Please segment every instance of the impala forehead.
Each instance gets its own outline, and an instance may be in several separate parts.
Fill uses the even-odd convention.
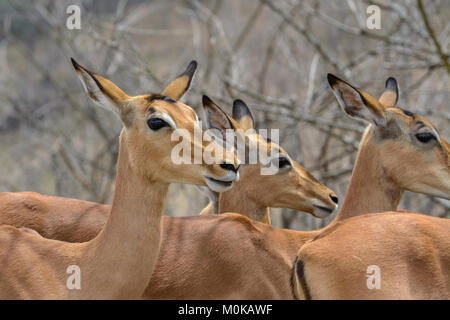
[[[394,113],[397,119],[403,120],[407,127],[412,128],[417,126],[418,127],[428,127],[428,128],[436,131],[436,130],[431,122],[424,117],[402,108],[389,108],[388,111]]]
[[[392,127],[396,127],[402,130],[404,134],[427,131],[432,132],[440,142],[440,137],[439,133],[432,123],[424,117],[418,114],[413,113],[407,110],[400,108],[390,108],[386,111],[394,115],[390,117],[392,119],[391,124],[391,128],[386,128],[393,133],[395,132]],[[393,134],[391,138],[398,136],[398,131],[397,134]]]
[[[305,179],[306,179],[313,182],[319,183],[317,179],[308,171],[305,168],[295,161],[291,159],[292,162],[294,167],[295,168],[297,173]]]
[[[274,155],[274,157],[284,157],[288,158],[291,162],[292,163],[296,163],[290,156],[285,149],[278,144],[274,142],[269,139],[267,139],[262,136],[258,134],[253,134],[251,138],[252,139],[253,139],[259,143],[259,148],[264,147],[262,148],[267,148],[267,154]]]
[[[268,138],[267,139],[261,135],[255,132],[254,133],[248,134],[246,136],[249,140],[250,141],[254,143],[259,147],[257,148],[266,148],[268,154],[272,152],[272,149],[275,154],[281,153],[285,153],[285,151],[277,144],[273,142]]]
[[[436,128],[435,128],[431,122],[424,117],[419,115],[415,115],[415,116],[413,124],[417,129],[426,128],[427,128],[432,131],[438,136],[440,136],[439,135]]]
[[[171,125],[174,129],[181,128],[192,128],[194,124],[198,124],[198,118],[194,110],[190,107],[178,101],[170,100],[152,100],[146,107],[144,118],[145,117],[157,116],[160,117]]]

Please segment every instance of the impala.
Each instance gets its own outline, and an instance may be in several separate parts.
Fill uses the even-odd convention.
[[[225,191],[237,177],[237,164],[223,163],[211,164],[173,165],[170,156],[174,142],[170,139],[175,126],[184,129],[192,134],[199,123],[195,113],[190,107],[174,100],[180,98],[188,87],[196,66],[195,62],[160,94],[152,94],[130,97],[109,80],[82,67],[72,59],[72,63],[88,95],[94,102],[118,115],[124,126],[121,134],[114,196],[109,218],[101,232],[92,240],[82,243],[70,243],[47,239],[11,226],[0,226],[0,258],[2,271],[0,275],[0,298],[13,299],[45,299],[136,298],[140,297],[148,283],[158,255],[161,240],[162,212],[169,184],[175,182],[208,185],[217,191]],[[81,272],[81,290],[69,289],[66,283],[68,266],[77,266]],[[210,110],[225,123],[229,120],[220,109]],[[204,150],[209,145],[205,144],[195,146]],[[209,179],[213,179],[218,183],[208,184]]]
[[[226,214],[214,219],[197,217],[189,220],[190,228],[183,228],[189,223],[184,219],[173,219],[169,222],[165,222],[161,252],[151,280],[143,297],[165,299],[289,299],[294,296],[301,297],[302,268],[298,268],[291,276],[292,263],[300,247],[320,234],[322,230],[306,232],[273,228],[237,215]],[[375,213],[381,210],[396,210],[404,189],[435,196],[450,198],[449,146],[429,121],[418,115],[412,117],[409,112],[395,107],[398,95],[397,81],[390,77],[386,82],[386,88],[378,101],[368,94],[361,91],[352,95],[344,91],[342,100],[351,97],[360,99],[365,102],[359,105],[352,103],[343,110],[352,117],[366,119],[381,116],[368,127],[361,140],[355,165],[343,206],[328,230],[341,230],[339,225],[355,220],[368,221],[369,217],[347,219],[369,213]],[[316,282],[325,279],[337,284],[341,276],[345,279],[346,266],[351,265],[360,267],[359,262],[344,251],[347,246],[366,248],[366,224],[360,223],[354,232],[361,237],[354,237],[348,228],[338,233],[348,241],[339,241],[338,237],[329,238],[330,246],[321,246],[333,259],[315,257],[314,252],[306,258],[314,259],[309,268],[307,260],[305,273],[314,272],[316,266],[322,266],[324,278],[317,278]],[[450,234],[447,220],[420,216],[430,222],[419,226],[427,229],[430,224],[441,223],[436,228],[427,230],[427,241],[418,243],[431,248],[435,242],[429,239],[434,230],[439,236],[443,245],[434,247],[441,260],[430,260],[427,266],[434,264],[433,274],[450,271],[448,260],[450,248],[447,244]],[[418,220],[415,215],[399,214],[404,219],[410,219],[409,233],[401,232],[403,224],[399,227],[397,237],[402,236],[405,242],[420,230],[412,231]],[[387,236],[395,218],[384,223],[387,227],[380,237],[385,237],[384,242],[392,248],[392,260],[397,256],[395,238]],[[420,247],[412,248],[416,241],[403,248],[404,259],[415,257],[417,263],[413,268],[419,268],[423,257],[414,255]],[[324,295],[330,285],[326,282],[309,283],[309,277],[306,282],[314,299],[316,287]],[[438,284],[440,288],[448,286],[449,280],[448,275],[431,282],[426,289]],[[385,214],[374,214],[374,223],[371,227],[375,234]],[[342,259],[342,267],[335,278],[332,273],[333,261]],[[353,285],[365,286],[366,269],[356,276],[365,279]],[[427,271],[416,275],[424,282],[429,279]],[[363,260],[365,269],[373,260]],[[339,293],[345,292],[347,287],[341,285]],[[181,229],[188,230],[182,235],[175,231]],[[376,250],[383,252],[383,246],[376,246]],[[445,257],[447,262],[438,267]],[[365,256],[358,252],[355,257]],[[367,246],[377,244],[371,241]],[[301,267],[302,260],[296,266]],[[373,104],[378,109],[372,110]],[[329,76],[330,82],[335,78]]]
[[[244,101],[238,99],[233,102],[232,118],[236,120],[240,127],[246,134],[246,138],[264,150],[274,149],[278,151],[273,161],[278,169],[275,175],[261,175],[261,169],[263,165],[260,160],[255,164],[242,165],[240,171],[241,180],[235,183],[232,189],[218,194],[205,187],[200,188],[210,197],[210,202],[200,214],[205,214],[235,212],[239,213],[257,221],[266,223],[270,225],[270,207],[288,208],[310,213],[321,218],[328,216],[337,207],[338,199],[334,193],[318,183],[314,177],[290,157],[284,149],[277,144],[264,138],[254,130],[255,126],[254,118],[250,110]]]
[[[295,291],[298,298],[327,299],[450,299],[450,220],[412,213],[401,213],[392,211],[367,215],[342,221],[326,228],[310,242],[300,249],[293,274]],[[360,183],[360,192],[346,197],[342,210],[347,217],[360,208],[356,200],[368,191],[377,195],[376,210],[367,212],[380,212],[393,210],[389,205],[397,201],[402,188],[413,191],[450,199],[450,146],[438,133],[431,123],[421,116],[399,108],[387,108],[373,99],[368,94],[329,74],[329,83],[340,104],[346,112],[371,122],[364,136],[371,137],[372,143],[367,145],[366,162],[371,161],[378,170],[379,174],[375,176],[368,172],[364,174],[365,179],[372,181],[371,186],[365,187]],[[379,288],[371,289],[366,284],[368,266],[376,266],[380,283]]]
[[[209,215],[181,218],[165,218],[163,222],[164,229],[161,250],[152,278],[144,294],[144,298],[175,299],[286,299],[294,298],[291,286],[291,273],[293,261],[300,247],[321,232],[319,231],[305,232],[273,228],[263,223],[256,222],[237,214],[224,214],[219,216]],[[375,169],[376,164],[372,162],[365,162],[365,148],[372,143],[369,141],[375,138],[371,135],[363,135],[351,182],[359,180],[359,184],[351,183],[346,196],[357,193],[362,184],[372,183],[356,176]],[[385,108],[395,106],[397,99],[397,82],[392,78],[387,81],[385,90],[379,99]],[[361,201],[365,203],[365,210],[372,213],[371,207],[377,209],[379,197],[372,199],[372,193],[362,193],[360,199],[350,197],[354,202]],[[349,217],[364,214],[364,211],[346,213],[341,211],[335,220],[342,220]],[[85,205],[85,211],[98,212],[95,204]],[[32,211],[28,208],[21,208],[20,214],[23,218]],[[435,157],[429,160],[437,166],[445,160]],[[415,170],[409,167],[392,168],[392,170]],[[397,201],[391,201],[394,211],[401,195],[399,193]],[[347,201],[347,206],[357,206],[350,201]],[[74,216],[82,216],[83,210]],[[418,176],[420,181],[427,178]],[[443,188],[442,193],[448,192]]]

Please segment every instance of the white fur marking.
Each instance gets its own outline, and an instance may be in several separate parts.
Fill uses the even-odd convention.
[[[178,128],[173,119],[169,115],[165,113],[161,113],[159,116],[165,121],[174,129],[178,129]]]

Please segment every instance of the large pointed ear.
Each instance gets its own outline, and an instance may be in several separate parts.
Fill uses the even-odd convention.
[[[339,103],[339,104],[346,113],[352,117],[364,119],[378,126],[382,126],[386,125],[385,110],[383,106],[377,99],[365,92],[352,86],[344,81],[329,73],[327,77],[331,88]]]
[[[202,100],[205,117],[205,122],[209,129],[216,129],[222,131],[220,132],[224,132],[228,129],[232,129],[235,130],[240,128],[238,123],[230,117],[217,105],[207,96],[203,94]]]
[[[80,65],[71,57],[71,61],[86,92],[90,99],[100,106],[113,112],[119,115],[119,116],[123,121],[125,116],[129,113],[129,106],[128,102],[130,97],[111,81],[103,77],[88,70]]]
[[[237,121],[242,129],[246,131],[250,129],[254,129],[255,125],[255,123],[254,118],[251,111],[244,101],[238,99],[233,102],[233,104],[232,115],[233,119]]]
[[[399,94],[397,82],[395,78],[391,77],[389,77],[386,81],[385,88],[379,99],[379,101],[385,108],[394,107],[397,103]]]
[[[189,64],[185,71],[181,74],[174,80],[163,90],[162,95],[166,96],[174,100],[179,100],[189,88],[197,67],[197,62],[193,59]]]

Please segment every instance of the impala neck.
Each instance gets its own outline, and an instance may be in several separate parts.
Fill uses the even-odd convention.
[[[373,213],[396,210],[403,194],[403,189],[389,177],[381,166],[379,147],[376,144],[373,137],[373,130],[367,129],[361,141],[351,179],[343,205],[335,220],[337,221],[360,215],[367,213]]]
[[[162,212],[169,185],[160,183],[151,183],[137,176],[131,168],[126,148],[126,135],[122,131],[120,143],[115,189],[110,216],[104,228],[97,237],[90,242],[87,248],[86,261],[88,272],[84,272],[81,266],[82,278],[82,286],[88,287],[100,294],[104,291],[112,294],[111,298],[138,298],[149,282],[158,255],[161,240],[162,218]]]
[[[220,193],[219,200],[218,213],[234,212],[239,213],[248,217],[253,220],[265,223],[270,224],[270,211],[268,207],[258,205],[257,203],[251,200],[245,196],[245,190],[242,190],[242,186],[240,182],[236,182],[232,189],[225,192]]]

